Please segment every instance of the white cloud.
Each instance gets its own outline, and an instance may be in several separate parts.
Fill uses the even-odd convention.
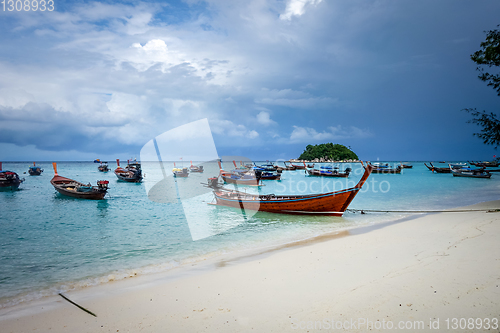
[[[346,129],[339,125],[337,126],[332,126],[328,127],[326,131],[319,132],[313,128],[305,127],[293,126],[294,128],[290,136],[290,142],[293,143],[313,141],[320,141],[337,139],[354,138],[365,138],[373,135],[369,131],[360,129],[354,126],[350,126]]]
[[[255,139],[259,137],[259,133],[254,130],[248,130],[245,126],[240,124],[236,124],[229,120],[224,120],[212,119],[209,121],[211,130],[216,134],[221,135],[232,137],[238,137],[250,139]]]
[[[294,16],[300,16],[304,14],[305,12],[305,7],[308,5],[316,5],[322,2],[322,0],[288,0],[284,13],[280,15],[280,19],[283,20],[290,20]]]
[[[257,122],[265,126],[276,125],[277,123],[270,118],[270,116],[269,112],[263,111],[262,111],[255,117],[257,118]]]

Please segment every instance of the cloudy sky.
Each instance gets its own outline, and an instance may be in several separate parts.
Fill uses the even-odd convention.
[[[497,112],[500,99],[491,88],[479,80],[470,56],[485,38],[485,30],[495,29],[500,22],[500,2],[496,0],[251,0],[106,1],[102,2],[55,0],[55,11],[8,11],[8,6],[0,14],[0,160],[88,160],[138,157],[141,146],[164,132],[196,120],[208,118],[219,155],[240,155],[255,159],[286,159],[298,157],[307,144],[333,142],[350,146],[362,159],[373,160],[487,160],[499,153],[471,135],[480,128],[466,122],[471,116],[460,109],[471,107]]]

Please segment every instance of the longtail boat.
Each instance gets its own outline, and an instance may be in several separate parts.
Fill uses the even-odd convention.
[[[250,172],[244,173],[231,173],[223,172],[220,176],[224,182],[224,183],[229,184],[234,184],[252,186],[260,186],[260,182],[261,178],[257,177],[257,173]]]
[[[107,172],[109,171],[108,162],[100,162],[102,163],[98,166],[98,170],[101,172]]]
[[[348,177],[352,169],[347,167],[343,173],[335,168],[328,168],[320,167],[323,169],[307,169],[306,167],[306,171],[309,176],[314,176],[335,177]]]
[[[450,168],[440,167],[435,167],[430,161],[430,165],[432,166],[428,166],[425,162],[424,164],[430,171],[438,173],[451,173],[451,172]]]
[[[479,167],[498,167],[500,165],[499,162],[493,161],[485,161],[481,162],[468,162],[472,165]]]
[[[385,164],[383,165],[379,163],[373,163],[375,164],[370,164],[373,168],[372,173],[383,174],[400,174],[402,169],[401,166],[402,165],[399,165],[395,168],[390,168],[388,164]]]
[[[134,160],[131,164],[130,161],[125,168],[121,168],[120,165],[119,159],[117,159],[117,166],[118,166],[114,171],[114,172],[118,179],[123,181],[130,182],[141,182],[143,177],[142,176],[141,164]]]
[[[260,176],[261,172],[257,170],[239,169],[238,168],[228,172],[222,169],[222,165],[220,160],[218,161],[220,172],[219,170],[219,175],[225,184],[234,184],[252,186],[261,186],[260,181]]]
[[[256,177],[261,179],[262,180],[280,180],[281,178],[282,170],[278,170],[275,172],[265,171],[255,170]]]
[[[264,195],[255,195],[227,189],[221,187],[218,182],[218,178],[209,178],[207,187],[212,188],[216,201],[213,205],[227,206],[240,209],[290,214],[312,214],[325,215],[342,216],[371,173],[373,167],[369,164],[364,167],[365,171],[357,185],[353,187],[338,191],[318,194],[300,195],[276,195],[272,194]]]
[[[306,169],[306,165],[304,161],[303,164],[304,165],[296,165],[292,163],[290,163],[292,167],[296,168],[294,169],[299,169],[301,170]]]
[[[294,166],[290,163],[290,165],[287,165],[285,161],[283,162],[286,167],[282,169],[292,171],[296,170],[296,167]]]
[[[58,175],[57,170],[57,165],[54,161],[53,165],[54,171],[54,176],[50,182],[52,184],[56,191],[63,195],[75,198],[98,200],[103,199],[107,192],[108,188],[109,181],[103,180],[97,182],[97,186],[93,186],[89,183],[90,184],[84,184],[80,182],[64,177]]]
[[[38,165],[37,167],[34,161],[33,164],[33,166],[30,166],[28,172],[31,176],[36,176],[41,175],[41,173],[45,170],[41,169]]]
[[[189,171],[192,172],[199,173],[203,173],[204,169],[204,167],[202,166],[196,166],[192,164],[192,160],[191,162],[191,166],[190,164]]]
[[[22,180],[17,173],[10,171],[6,170],[2,170],[2,162],[0,162],[0,190],[5,191],[17,190],[22,182],[24,181],[24,177]]]
[[[450,169],[453,174],[454,177],[461,177],[482,178],[487,178],[487,179],[491,178],[491,174],[487,171],[486,171],[484,167],[479,169],[473,169],[469,167],[464,168],[460,168],[452,167],[450,164]]]

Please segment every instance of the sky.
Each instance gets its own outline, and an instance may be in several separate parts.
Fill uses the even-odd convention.
[[[272,160],[297,158],[308,144],[332,142],[349,146],[363,160],[425,161],[448,160],[491,160],[499,152],[472,134],[481,130],[477,125],[466,123],[472,117],[461,109],[468,108],[497,112],[500,99],[493,89],[477,78],[476,66],[469,58],[485,39],[485,31],[495,29],[500,22],[500,0],[272,0],[87,1],[54,0],[54,11],[22,11],[0,9],[0,161],[103,160],[138,158],[141,148],[149,141],[167,131],[201,119],[208,119],[218,155],[239,155],[255,160]]]

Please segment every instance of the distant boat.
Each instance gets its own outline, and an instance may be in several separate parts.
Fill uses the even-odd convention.
[[[325,166],[323,166],[319,169],[306,169],[306,173],[307,172],[309,176],[313,176],[334,177],[348,177],[350,173],[353,170],[350,168],[346,168],[344,172],[339,171],[338,168],[336,168]]]
[[[469,167],[463,168],[459,168],[453,167],[450,163],[450,169],[453,174],[454,177],[461,177],[482,178],[491,178],[491,174],[483,168],[479,169],[473,169]]]
[[[306,169],[306,165],[304,161],[303,164],[304,165],[296,165],[292,163],[290,163],[292,167],[295,167],[293,168],[297,169],[301,170]]]
[[[24,181],[24,177],[23,179],[19,178],[18,174],[14,172],[6,170],[2,170],[2,162],[0,162],[0,190],[5,191],[17,190],[22,182]]]
[[[256,173],[250,172],[246,173],[223,173],[220,175],[224,183],[231,184],[235,184],[251,186],[260,186],[260,178],[257,178]]]
[[[293,171],[296,170],[296,167],[294,166],[290,163],[290,165],[287,165],[286,162],[283,162],[285,166],[284,169],[285,170]]]
[[[29,167],[28,173],[32,176],[36,176],[41,175],[41,174],[44,170],[39,167],[35,165],[35,162],[33,162],[33,166]]]
[[[394,168],[391,168],[388,164],[372,163],[374,164],[370,164],[373,168],[372,173],[383,174],[400,174],[402,169],[400,164]]]
[[[282,171],[280,170],[275,171],[277,172],[265,171],[255,170],[256,178],[260,178],[262,180],[280,180],[281,178]]]
[[[173,168],[172,170],[174,177],[188,177],[189,175],[188,168],[184,167],[185,168]]]
[[[99,171],[102,172],[107,172],[109,171],[108,162],[101,162],[100,166],[98,168]]]
[[[412,165],[408,163],[402,163],[401,166],[403,169],[409,169],[413,168],[413,165]]]
[[[203,173],[204,171],[204,167],[202,166],[196,166],[192,164],[192,161],[191,164],[189,168],[189,171],[192,172],[199,173]]]
[[[488,161],[485,161],[481,162],[468,162],[472,165],[479,167],[498,167],[500,164],[499,162],[494,161],[490,162]]]
[[[218,161],[220,171],[218,176],[227,184],[235,184],[251,186],[260,186],[260,179],[256,176],[261,174],[261,171],[251,170],[244,170],[236,169],[229,172],[222,169],[221,161]]]
[[[93,186],[89,183],[90,184],[84,184],[74,180],[57,175],[57,167],[56,163],[53,163],[54,172],[54,176],[50,182],[53,186],[60,194],[71,197],[78,198],[86,199],[99,200],[103,199],[107,192],[108,188],[109,181],[103,180],[97,182],[97,186]]]
[[[141,164],[135,160],[131,163],[129,162],[125,168],[121,168],[120,165],[119,159],[117,159],[117,166],[118,166],[114,171],[114,172],[118,179],[123,181],[130,182],[141,182],[143,177],[142,176]]]
[[[356,186],[338,191],[318,194],[300,195],[277,195],[273,194],[263,195],[256,195],[222,188],[219,184],[217,178],[209,178],[207,187],[212,188],[216,201],[213,205],[227,206],[240,209],[290,214],[310,214],[341,216],[359,191],[369,176],[373,167],[370,164],[365,167],[365,172]]]
[[[467,163],[448,163],[449,167],[454,169],[467,167]]]
[[[100,159],[96,159],[95,158],[94,163],[101,163]]]
[[[432,166],[428,166],[425,162],[424,164],[430,171],[438,173],[451,173],[451,169],[448,167],[435,167],[430,161],[430,165]]]
[[[278,168],[279,167],[271,163],[261,164],[263,165],[256,165],[254,162],[255,167],[254,168],[255,170],[266,171],[271,171],[269,172],[276,171]]]

